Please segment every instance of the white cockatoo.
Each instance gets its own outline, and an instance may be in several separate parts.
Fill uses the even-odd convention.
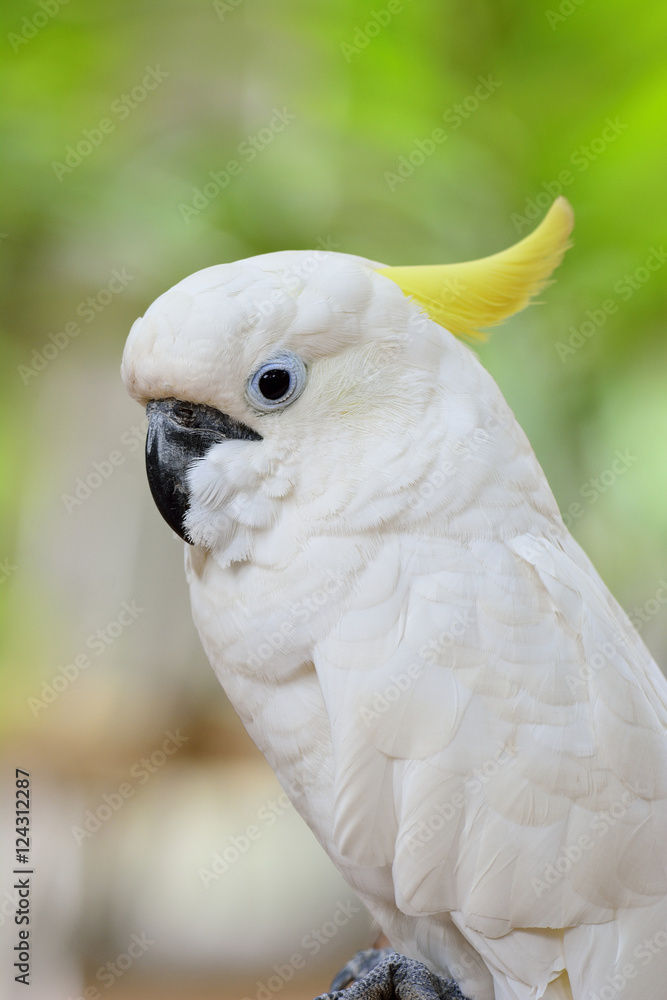
[[[335,252],[278,252],[200,270],[159,297],[132,327],[121,364],[125,386],[148,410],[147,469],[153,496],[166,521],[183,537],[194,620],[211,663],[246,728],[340,872],[369,908],[396,951],[459,983],[469,1000],[663,1000],[667,992],[667,683],[625,615],[566,528],[537,458],[495,383],[463,340],[522,309],[563,258],[572,224],[571,206],[559,198],[535,232],[508,250],[465,265],[396,268]]]

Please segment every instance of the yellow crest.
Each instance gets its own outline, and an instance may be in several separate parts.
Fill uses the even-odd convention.
[[[532,297],[541,290],[571,244],[569,239],[574,219],[572,208],[564,197],[558,197],[539,226],[528,236],[504,251],[477,260],[454,264],[379,268],[378,273],[383,274],[399,285],[403,292],[420,303],[432,319],[458,336],[484,338],[481,330],[503,321],[528,305]]]

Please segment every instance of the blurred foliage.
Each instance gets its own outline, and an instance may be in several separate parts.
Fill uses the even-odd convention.
[[[4,139],[1,288],[3,292],[0,445],[0,559],[17,560],[17,539],[32,537],[26,514],[35,491],[61,499],[48,479],[44,455],[58,457],[64,434],[54,375],[71,366],[68,402],[85,428],[92,399],[85,372],[99,363],[115,370],[129,326],[157,294],[199,267],[268,251],[325,245],[390,263],[432,263],[484,255],[510,244],[539,217],[560,183],[576,210],[575,244],[543,300],[478,348],[528,433],[563,509],[582,500],[581,486],[607,469],[617,450],[629,449],[638,460],[573,521],[572,528],[626,607],[653,597],[666,564],[667,417],[664,268],[637,272],[665,238],[667,215],[665,176],[667,73],[664,51],[667,10],[661,0],[644,3],[554,0],[545,7],[523,0],[379,0],[374,6],[353,0],[216,0],[212,2],[6,0],[2,12],[1,122]],[[12,576],[1,584],[1,622],[7,683],[17,682],[48,649],[59,619],[57,598],[37,575],[14,589]],[[86,310],[122,269],[133,279],[88,322]],[[70,322],[80,329],[40,372],[24,371],[57,339]],[[211,198],[201,192],[234,159],[242,170]],[[664,615],[647,629],[659,654]],[[562,357],[557,344],[568,344],[575,327],[581,346]],[[288,120],[281,131],[269,131],[276,109]],[[185,221],[183,206],[206,203]],[[248,136],[260,147],[252,159],[247,151]],[[87,568],[94,591],[98,566]]]

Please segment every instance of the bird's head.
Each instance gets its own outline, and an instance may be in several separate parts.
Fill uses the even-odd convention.
[[[471,352],[453,334],[471,337],[522,308],[543,285],[565,251],[572,222],[571,208],[560,198],[535,232],[508,250],[478,261],[445,266],[392,268],[358,257],[324,251],[285,251],[211,267],[191,275],[158,298],[132,327],[123,355],[122,374],[129,393],[146,407],[149,421],[146,451],[147,472],[153,497],[166,522],[185,540],[216,552],[226,563],[248,557],[253,535],[288,517],[294,533],[305,516],[331,523],[342,510],[368,514],[370,481],[383,481],[387,496],[401,492],[396,479],[400,456],[417,456],[435,421],[442,424],[447,386],[458,400],[474,387],[465,384],[476,367]],[[470,418],[453,404],[447,420],[453,433]],[[401,473],[409,486],[410,461]],[[389,517],[388,504],[378,516]]]

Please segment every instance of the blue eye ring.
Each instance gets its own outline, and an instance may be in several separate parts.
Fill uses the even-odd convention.
[[[261,365],[248,380],[246,388],[246,396],[253,407],[262,412],[269,412],[284,408],[296,400],[306,386],[307,372],[304,362],[294,352],[284,351]]]

